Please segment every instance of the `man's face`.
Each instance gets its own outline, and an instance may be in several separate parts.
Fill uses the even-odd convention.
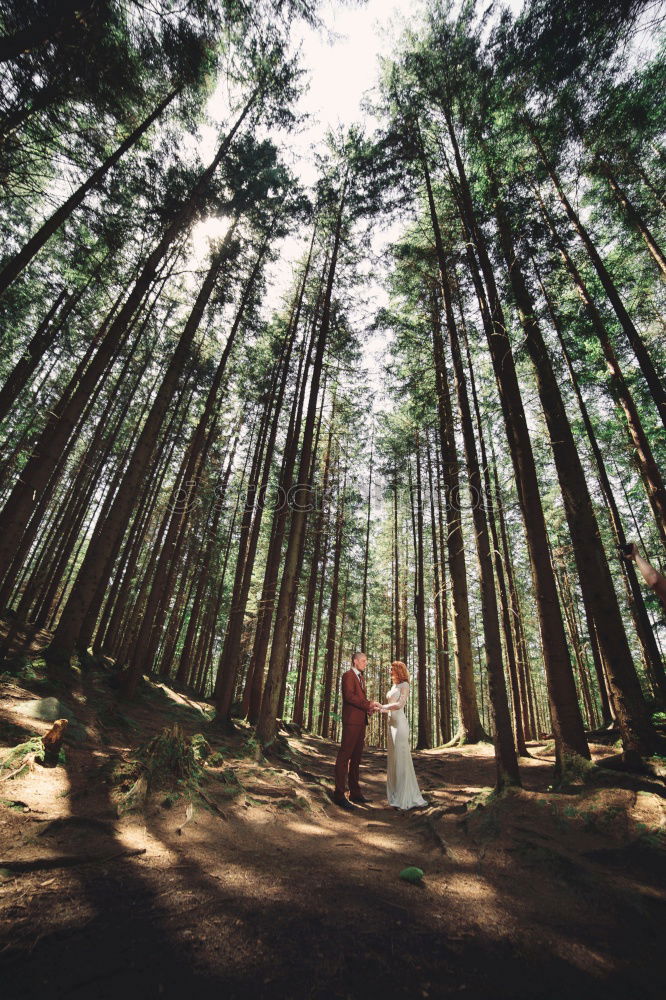
[[[367,665],[367,656],[363,654],[355,659],[355,665],[356,669],[362,672],[364,671]]]

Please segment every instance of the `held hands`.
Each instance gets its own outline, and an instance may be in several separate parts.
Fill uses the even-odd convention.
[[[376,712],[380,712],[386,714],[390,711],[389,707],[375,701],[371,701],[370,706],[369,713],[373,714]]]

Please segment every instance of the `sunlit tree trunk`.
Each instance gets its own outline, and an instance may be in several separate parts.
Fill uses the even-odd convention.
[[[259,92],[255,91],[246,103],[230,131],[221,143],[212,162],[201,174],[187,198],[148,257],[124,302],[109,325],[91,361],[68,398],[53,410],[32,456],[24,468],[0,515],[0,577],[4,577],[15,549],[21,542],[35,505],[35,499],[40,497],[46,488],[92,392],[114,354],[126,338],[135,313],[155,280],[156,272],[174,243],[190,225],[194,217],[199,201],[228,150],[235,136],[257,99]],[[36,535],[39,525],[33,523],[32,529]]]
[[[342,487],[338,497],[330,595],[328,614],[329,617],[325,650],[323,678],[323,703],[320,724],[321,735],[328,736],[330,723],[331,700],[334,675],[336,640],[338,633],[338,613],[340,582],[340,571],[345,523],[345,505],[346,469],[342,481]]]
[[[92,635],[94,621],[85,636],[81,634],[82,625],[91,602],[98,588],[104,587],[113,570],[113,559],[119,549],[137,493],[139,484],[147,473],[164,418],[171,403],[189,355],[194,338],[203,318],[205,309],[216,286],[228,257],[235,228],[233,224],[222,244],[214,256],[157,393],[123,473],[122,479],[102,522],[98,524],[94,536],[89,545],[46,655],[49,660],[67,661],[78,642],[85,648]]]
[[[641,337],[629,315],[619,293],[596,248],[586,228],[571,204],[534,128],[528,120],[527,127],[534,145],[548,173],[554,188],[567,216],[580,238],[610,302],[626,337],[633,350],[660,416],[662,422],[666,428],[666,390],[656,370],[653,362]]]
[[[559,253],[584,305],[587,316],[601,346],[610,378],[611,391],[623,413],[635,450],[636,459],[642,474],[648,497],[662,541],[666,546],[666,486],[641,421],[635,402],[625,379],[602,318],[579,271],[555,228],[552,218],[540,196],[537,192],[542,212]]]
[[[303,637],[299,654],[298,681],[293,720],[299,726],[303,725],[312,633],[316,602],[318,572],[324,535],[325,510],[327,509],[331,460],[331,450],[336,410],[336,392],[334,388],[329,421],[329,429],[324,454],[323,462],[321,503],[318,509],[313,531],[313,546],[304,615]]]
[[[291,606],[298,586],[297,576],[299,557],[307,519],[307,504],[311,495],[311,489],[307,486],[318,397],[325,349],[330,328],[332,295],[338,260],[348,179],[344,178],[333,235],[331,257],[317,345],[313,361],[309,401],[304,428],[299,476],[304,494],[299,504],[293,510],[277,606],[270,661],[256,730],[258,740],[265,746],[273,741],[277,730],[277,711],[282,687],[288,669],[289,649],[287,644]]]
[[[589,754],[575,686],[555,580],[548,552],[548,539],[533,453],[505,319],[484,237],[476,221],[470,190],[450,112],[444,108],[456,163],[462,220],[477,251],[479,264],[490,302],[489,308],[476,266],[476,261],[470,250],[470,272],[476,288],[498,388],[524,522],[538,611],[556,752],[557,770],[562,771],[569,755],[578,754],[589,759]]]
[[[446,510],[449,577],[452,592],[454,625],[454,653],[459,711],[458,730],[453,741],[457,743],[469,743],[481,741],[485,736],[479,715],[474,682],[466,561],[463,542],[460,506],[459,474],[448,383],[445,364],[442,334],[438,310],[434,305],[431,323],[438,404],[438,411]]]
[[[562,327],[549,294],[541,279],[540,284],[546,302],[553,327],[557,335],[595,462],[600,484],[608,510],[611,525],[618,550],[622,549],[627,543],[622,521],[595,432],[586,406],[563,334]],[[647,671],[654,679],[662,698],[666,699],[666,675],[663,662],[657,646],[647,613],[641,589],[632,563],[621,560],[620,565],[628,601],[641,646]],[[609,707],[602,693],[604,718],[609,717]],[[600,675],[599,688],[604,687]]]
[[[524,336],[524,346],[534,365],[539,394],[548,430],[580,582],[597,628],[597,634],[610,671],[609,679],[626,754],[645,755],[651,752],[655,738],[630,651],[585,474],[557,382],[536,315],[535,305],[525,279],[506,210],[495,189],[495,212],[501,244]]]

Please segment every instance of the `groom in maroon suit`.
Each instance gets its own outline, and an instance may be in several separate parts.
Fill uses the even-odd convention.
[[[343,698],[341,743],[335,764],[335,789],[333,801],[346,810],[354,810],[352,803],[365,803],[369,801],[362,795],[359,785],[359,769],[365,738],[365,733],[369,715],[380,708],[379,703],[366,699],[364,672],[367,665],[367,655],[362,652],[355,652],[352,657],[352,667],[342,675],[342,694]],[[346,799],[345,790],[348,779],[350,796]]]

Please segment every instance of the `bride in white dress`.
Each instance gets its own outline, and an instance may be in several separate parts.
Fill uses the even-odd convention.
[[[380,709],[387,714],[387,797],[389,805],[404,810],[425,806],[429,804],[421,795],[415,773],[410,750],[409,725],[404,709],[408,699],[409,689],[409,677],[406,666],[402,661],[394,661],[391,665],[391,677],[393,685],[387,694],[387,701]]]

